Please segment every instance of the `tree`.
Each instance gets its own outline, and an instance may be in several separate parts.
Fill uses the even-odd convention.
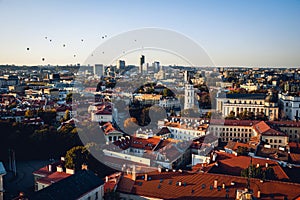
[[[275,173],[274,169],[271,167],[266,168],[268,169],[263,169],[262,166],[257,167],[253,165],[252,165],[247,168],[241,171],[241,176],[243,177],[247,177],[249,176],[249,172],[251,169],[251,178],[256,178],[266,180],[264,179],[271,180],[275,180],[277,179],[277,175]]]
[[[68,93],[66,97],[66,102],[68,103],[72,102],[72,93]]]
[[[89,153],[86,147],[82,146],[76,146],[67,151],[65,158],[65,167],[68,168],[76,170],[80,170],[82,165],[82,164],[86,164],[88,161]]]
[[[229,115],[224,118],[226,119],[235,120],[236,119],[235,114],[232,110]]]
[[[71,111],[67,110],[65,112],[64,119],[63,117],[64,121],[66,121],[70,120],[71,116],[70,112]]]
[[[246,147],[239,146],[237,150],[237,154],[240,155],[244,155],[244,156],[248,155],[248,148]]]
[[[29,109],[30,110],[26,110],[25,115],[25,117],[29,118],[33,117],[33,111]]]

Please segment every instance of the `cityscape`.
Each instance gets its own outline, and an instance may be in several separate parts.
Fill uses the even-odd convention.
[[[257,45],[269,51],[257,50],[261,55],[256,55],[255,47],[245,40],[246,45],[233,56],[225,50],[223,54],[210,48],[225,48],[224,43],[214,46],[213,40],[206,36],[207,49],[201,46],[199,38],[186,36],[194,33],[187,24],[185,31],[179,27],[162,27],[172,21],[156,21],[154,16],[141,16],[145,25],[131,27],[127,25],[119,29],[106,22],[99,26],[107,31],[98,31],[97,38],[91,39],[93,32],[79,30],[64,38],[62,30],[51,24],[51,19],[44,18],[52,27],[41,25],[41,30],[48,30],[48,33],[39,33],[33,13],[25,17],[32,20],[30,27],[35,30],[34,34],[24,31],[32,41],[8,44],[8,39],[12,37],[7,30],[2,33],[4,38],[2,49],[6,50],[0,57],[0,200],[46,200],[77,199],[88,200],[101,199],[142,200],[175,199],[179,200],[200,199],[216,200],[223,199],[245,200],[258,199],[300,199],[300,73],[298,53],[299,36],[289,35],[281,38],[276,33],[264,42],[259,37]],[[274,25],[271,16],[260,28],[268,26],[271,31],[276,27],[299,23],[298,12],[299,2],[270,2],[265,11],[267,3],[251,2],[236,2],[229,6],[220,1],[183,3],[176,1],[174,6],[170,1],[151,3],[147,0],[143,4],[149,8],[183,10],[185,23],[195,23],[192,18],[201,19],[204,15],[189,11],[212,9],[219,24],[229,23],[227,10],[220,9],[222,5],[231,10],[244,9],[251,19],[254,7],[258,6],[257,14],[272,13],[280,8],[283,13],[278,13],[283,20]],[[15,8],[21,12],[31,4],[34,11],[46,14],[58,8],[51,3],[25,3],[16,0],[0,2],[0,10],[8,17],[4,7]],[[98,3],[87,0],[86,4],[76,2],[72,5],[62,2],[55,18],[63,17],[56,22],[68,24],[62,7],[75,10],[89,8],[89,12],[82,10],[82,14],[90,15],[96,9],[95,16],[99,16],[100,8]],[[113,7],[119,10],[122,5],[130,11],[142,7],[134,0],[131,5],[102,2],[103,14],[120,26],[122,25],[111,12]],[[238,27],[244,27],[243,21],[249,18],[237,19],[235,15],[232,22]],[[216,40],[231,40],[233,46],[242,41],[233,42],[236,38],[216,36]],[[281,31],[300,32],[295,25]],[[86,23],[86,29],[91,28],[95,20]],[[126,18],[140,16],[128,12]],[[11,48],[15,53],[15,59],[10,58]],[[172,13],[168,12],[158,15],[162,18]],[[246,56],[244,48],[253,53]],[[250,37],[248,31],[242,32],[246,37]],[[10,19],[20,26],[25,24]],[[144,27],[157,24],[158,28]],[[278,44],[268,46],[267,41]],[[40,6],[50,6],[42,11]],[[250,11],[246,9],[244,3],[249,6]],[[275,42],[276,36],[282,39]],[[73,22],[79,27],[80,22]],[[77,19],[78,15],[70,14]],[[2,25],[8,29],[8,24]]]

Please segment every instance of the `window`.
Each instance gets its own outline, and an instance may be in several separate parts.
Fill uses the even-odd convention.
[[[280,143],[282,143],[282,140],[277,141]]]
[[[95,195],[95,199],[98,199],[98,192],[96,192]]]
[[[277,143],[277,140],[275,138],[274,143]]]

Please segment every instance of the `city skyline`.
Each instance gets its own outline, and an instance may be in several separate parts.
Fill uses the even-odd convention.
[[[300,30],[299,14],[300,1],[275,1],[245,1],[241,2],[235,1],[224,2],[220,1],[192,1],[187,4],[182,1],[167,1],[159,2],[147,1],[139,2],[135,1],[131,3],[120,1],[109,2],[105,1],[90,1],[86,2],[76,1],[46,1],[42,2],[32,1],[10,1],[2,0],[0,4],[0,24],[2,28],[0,64],[32,65],[83,64],[90,54],[100,45],[111,38],[125,32],[146,27],[155,27],[175,31],[193,40],[203,48],[217,66],[269,66],[298,67],[300,59],[297,54],[300,49]],[[125,63],[138,65],[139,57],[129,56]],[[167,64],[180,64],[178,60],[170,58]]]

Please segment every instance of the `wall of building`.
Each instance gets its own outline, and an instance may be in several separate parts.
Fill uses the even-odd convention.
[[[225,125],[215,125],[211,124],[209,127],[209,131],[221,139],[221,142],[226,142],[230,141],[234,139],[238,139],[242,142],[247,142],[249,141],[251,137],[256,136],[256,135],[253,131],[251,126],[243,126]]]

